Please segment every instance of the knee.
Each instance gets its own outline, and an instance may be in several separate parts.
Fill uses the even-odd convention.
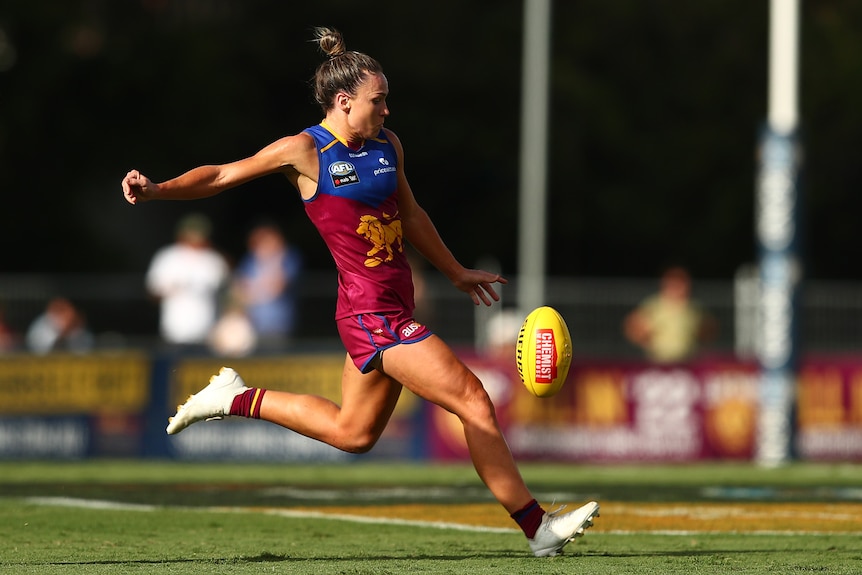
[[[379,439],[381,434],[367,431],[353,432],[345,435],[342,439],[336,446],[343,451],[354,454],[362,454],[370,452]]]
[[[480,422],[490,422],[496,424],[496,414],[494,405],[487,392],[477,379],[474,385],[470,386],[464,395],[461,410],[461,417],[463,421]]]

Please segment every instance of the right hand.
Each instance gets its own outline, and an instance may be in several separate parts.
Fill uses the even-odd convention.
[[[158,185],[142,174],[137,170],[130,170],[123,179],[122,184],[123,193],[126,200],[131,204],[135,204],[153,199],[155,194],[158,189]]]
[[[505,278],[497,274],[482,270],[468,269],[464,268],[458,278],[451,280],[456,288],[470,295],[475,305],[483,304],[490,307],[494,302],[500,301],[500,297],[492,286],[493,283],[507,284],[509,282]]]

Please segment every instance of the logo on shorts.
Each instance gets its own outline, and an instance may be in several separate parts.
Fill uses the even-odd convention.
[[[333,185],[335,188],[345,185],[359,183],[359,177],[356,172],[355,166],[351,163],[346,161],[338,161],[331,164],[328,169],[332,179]]]
[[[409,337],[422,327],[422,325],[414,321],[409,324],[401,330],[402,335],[405,339]]]

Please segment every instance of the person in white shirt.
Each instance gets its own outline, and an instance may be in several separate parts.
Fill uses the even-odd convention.
[[[205,345],[218,317],[220,295],[229,278],[230,270],[227,260],[210,245],[211,223],[205,215],[191,214],[180,221],[177,227],[175,242],[162,248],[154,255],[146,275],[146,287],[151,294],[160,300],[160,334],[165,343],[180,345]]]

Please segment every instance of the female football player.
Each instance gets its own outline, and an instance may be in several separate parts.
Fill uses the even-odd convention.
[[[335,324],[347,352],[342,381],[342,398],[340,406],[321,397],[248,387],[233,369],[223,368],[203,390],[189,398],[170,421],[166,431],[171,435],[198,421],[233,416],[260,418],[354,454],[370,451],[388,423],[403,387],[455,414],[460,419],[475,469],[494,496],[523,530],[535,556],[553,556],[590,526],[600,507],[593,501],[570,513],[545,512],[527,489],[498,425],[493,404],[479,379],[460,361],[446,343],[413,318],[413,287],[404,242],[408,242],[478,306],[500,300],[492,284],[507,282],[500,275],[463,267],[447,248],[425,210],[417,202],[406,177],[404,149],[396,134],[383,126],[390,113],[386,103],[390,86],[379,62],[365,54],[347,50],[340,32],[319,27],[314,34],[325,59],[316,70],[314,94],[325,115],[321,123],[268,145],[251,157],[222,165],[199,166],[171,180],[156,183],[134,169],[122,181],[123,194],[131,204],[152,200],[184,200],[210,197],[264,175],[282,173],[293,186],[333,256],[339,275]]]

